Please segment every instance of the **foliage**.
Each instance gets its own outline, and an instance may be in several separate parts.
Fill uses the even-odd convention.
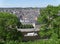
[[[40,28],[40,32],[39,33],[42,39],[43,38],[51,38],[49,39],[44,39],[36,40],[32,42],[32,41],[25,42],[21,42],[23,35],[22,36],[21,32],[17,31],[17,30],[16,26],[20,28],[31,28],[34,26],[30,25],[23,25],[21,24],[16,16],[12,14],[6,13],[0,13],[0,44],[60,44],[60,39],[56,39],[59,38],[60,38],[60,6],[56,6],[58,7],[48,5],[47,7],[40,10],[40,16],[38,17],[38,21],[41,25]]]
[[[41,24],[40,29],[40,33],[39,31],[40,36],[47,36],[45,35],[50,36],[48,35],[53,36],[51,35],[55,33],[56,34],[57,34],[58,37],[56,38],[60,38],[60,11],[59,13],[60,9],[60,6],[54,6],[48,5],[47,7],[40,10],[40,16],[38,18],[38,22]]]
[[[25,24],[26,25],[22,25],[18,28],[24,29],[29,28],[34,28],[33,25]]]
[[[46,40],[43,39],[41,40],[31,41],[25,42],[13,41],[6,41],[3,43],[1,44],[60,44],[60,39],[55,40],[53,39],[44,39]]]
[[[4,40],[2,41],[9,40],[19,40],[17,39],[21,38],[22,34],[19,32],[18,32],[16,27],[18,23],[19,22],[17,17],[15,17],[17,16],[12,14],[6,13],[2,13],[1,11],[0,16],[0,40]],[[20,34],[19,35],[19,33],[20,33]]]

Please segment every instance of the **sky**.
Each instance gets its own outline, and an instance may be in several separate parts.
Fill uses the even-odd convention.
[[[54,5],[55,6],[60,5],[60,0],[0,0],[0,7],[46,7],[48,5]]]

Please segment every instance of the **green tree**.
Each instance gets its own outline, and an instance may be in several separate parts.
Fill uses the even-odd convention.
[[[41,36],[41,35],[45,37],[46,36],[50,35],[50,36],[54,33],[55,35],[55,32],[58,36],[59,38],[60,34],[59,32],[60,30],[60,22],[59,24],[60,20],[60,16],[58,14],[60,9],[59,8],[59,7],[52,6],[48,5],[47,7],[40,10],[40,16],[38,18],[38,22],[41,24],[40,29],[40,34],[39,32],[40,36]]]
[[[1,11],[0,16],[0,40],[16,40],[20,38],[21,38],[22,35],[21,32],[17,31],[17,28],[15,28],[19,25],[17,24],[20,23],[21,26],[21,24],[16,16],[17,15],[15,15],[8,13],[2,13]]]

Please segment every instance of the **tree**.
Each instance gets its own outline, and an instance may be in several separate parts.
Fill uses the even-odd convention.
[[[9,13],[2,13],[1,11],[0,16],[0,40],[16,40],[20,38],[21,38],[22,35],[21,32],[18,32],[16,26],[17,28],[18,23],[20,23],[18,19],[19,18],[15,17],[17,16]],[[20,25],[21,25],[22,24],[20,24]]]
[[[39,17],[38,16],[38,21],[41,25],[40,28],[40,37],[42,35],[43,36],[50,35],[50,37],[53,33],[58,35],[59,38],[60,34],[59,35],[60,28],[60,22],[59,24],[60,20],[60,16],[58,14],[59,9],[60,11],[59,7],[51,6],[49,5],[45,8],[41,9],[40,13],[41,13]]]

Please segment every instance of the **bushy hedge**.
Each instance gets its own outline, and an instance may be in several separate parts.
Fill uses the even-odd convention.
[[[24,29],[29,28],[34,28],[33,25],[29,25],[28,24],[24,25],[22,25],[18,28]]]
[[[60,39],[55,39],[57,40],[51,39],[44,39],[46,40],[42,39],[44,40],[38,40],[25,42],[14,41],[10,41],[0,42],[2,44],[60,44]]]

